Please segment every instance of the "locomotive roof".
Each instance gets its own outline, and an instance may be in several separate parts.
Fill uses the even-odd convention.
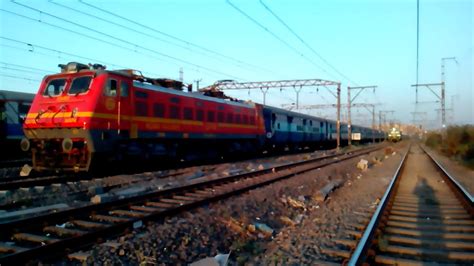
[[[189,97],[202,100],[211,101],[219,103],[242,107],[247,108],[253,108],[255,105],[255,103],[236,101],[232,101],[206,96],[199,92],[186,92],[155,85],[145,83],[137,81],[133,81],[134,86],[139,88],[156,91],[187,97]]]

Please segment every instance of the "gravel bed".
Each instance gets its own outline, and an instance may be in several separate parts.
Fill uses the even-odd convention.
[[[121,175],[70,182],[63,184],[59,184],[29,188],[22,188],[10,191],[4,191],[0,193],[0,208],[9,211],[14,210],[63,203],[67,204],[71,207],[81,206],[90,202],[93,197],[104,193],[115,194],[127,193],[126,189],[146,192],[183,185],[191,181],[197,181],[216,178],[240,173],[253,171],[286,163],[299,160],[318,157],[323,155],[332,154],[335,150],[328,151],[317,151],[310,153],[305,153],[258,159],[253,161],[249,160],[232,163],[224,163],[213,165],[194,166],[185,168],[135,174]],[[165,177],[169,175],[173,175],[170,177]]]
[[[276,262],[295,265],[308,264],[317,259],[327,259],[317,252],[317,246],[338,233],[345,223],[354,219],[352,211],[364,208],[374,202],[383,192],[401,158],[398,148],[407,144],[396,144],[395,153],[389,151],[387,156],[381,151],[358,157],[341,163],[316,170],[233,197],[227,200],[216,202],[173,217],[166,218],[162,221],[150,222],[145,226],[120,237],[95,246],[85,252],[90,255],[85,263],[108,264],[130,264],[151,263],[161,265],[186,265],[203,258],[221,253],[230,253],[231,265],[249,263],[257,265],[266,265]],[[343,185],[322,202],[319,196],[320,189],[337,180],[343,180]],[[355,167],[357,163],[362,158],[369,160],[369,169],[363,172]]]
[[[474,170],[468,168],[458,161],[448,157],[442,154],[437,151],[424,146],[424,147],[446,170],[452,176],[474,197]]]

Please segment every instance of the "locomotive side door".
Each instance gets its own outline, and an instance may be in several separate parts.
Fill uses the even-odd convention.
[[[118,126],[118,134],[123,137],[126,138],[130,137],[130,129],[131,125],[132,113],[133,107],[132,109],[131,94],[131,81],[126,78],[120,78],[119,81],[119,87],[118,108],[117,112],[118,112],[117,122]]]
[[[103,95],[104,95],[102,105],[106,113],[108,118],[107,125],[107,133],[103,133],[102,139],[108,139],[112,133],[114,129],[118,128],[118,110],[119,112],[118,103],[118,89],[119,83],[117,77],[109,76],[107,80]]]

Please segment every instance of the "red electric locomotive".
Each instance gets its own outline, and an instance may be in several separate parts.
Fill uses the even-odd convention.
[[[88,171],[92,163],[100,158],[120,159],[126,156],[158,157],[162,156],[179,158],[183,151],[187,154],[206,153],[211,150],[216,152],[249,151],[261,146],[261,142],[265,137],[265,131],[261,105],[207,96],[200,92],[183,91],[183,84],[175,80],[146,78],[132,70],[120,70],[110,71],[99,65],[86,65],[72,62],[61,66],[61,73],[47,76],[43,79],[24,124],[24,131],[26,138],[21,141],[22,150],[31,150],[34,170],[52,169],[74,171]]]

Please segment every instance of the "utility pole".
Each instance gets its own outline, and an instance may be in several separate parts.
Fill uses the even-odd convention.
[[[441,59],[441,104],[442,126],[443,128],[446,127],[446,119],[445,96],[445,82],[446,84],[445,77],[445,61],[450,60],[457,62],[455,57],[446,57]]]
[[[341,104],[340,99],[341,89],[341,85],[340,82],[337,86],[337,133],[337,150],[341,149],[340,148],[340,108]]]
[[[352,87],[348,87],[348,145],[351,146],[352,144],[352,131],[351,126],[352,128],[351,117],[351,107],[352,103],[358,96],[363,90],[368,89],[373,89],[374,93],[377,86],[373,85],[371,86],[362,86]],[[353,98],[351,98],[351,90],[359,90]]]
[[[184,68],[180,67],[179,74],[179,81],[183,82],[184,78],[183,80],[184,71],[183,73],[183,69]]]
[[[386,124],[386,114],[391,114],[392,116],[395,111],[393,110],[380,110],[379,113],[379,130],[382,130],[382,125],[381,127],[382,123],[381,124],[382,120],[382,115],[384,118],[384,123],[382,124]]]
[[[198,79],[193,81],[197,83],[196,84],[197,89],[196,89],[198,92],[199,88],[199,84],[201,80],[202,82],[202,79]]]
[[[445,125],[445,113],[444,94],[444,86],[443,82],[441,83],[436,83],[416,84],[410,86],[417,88],[422,87],[429,89],[438,99],[439,99],[441,103],[441,107],[442,117],[441,125],[444,129]],[[413,121],[415,124],[415,117],[420,114],[424,114],[427,112],[411,112],[414,116]],[[434,87],[438,87],[441,91],[441,95],[440,95],[433,90]],[[424,122],[427,120],[423,121],[423,118],[422,121]]]

